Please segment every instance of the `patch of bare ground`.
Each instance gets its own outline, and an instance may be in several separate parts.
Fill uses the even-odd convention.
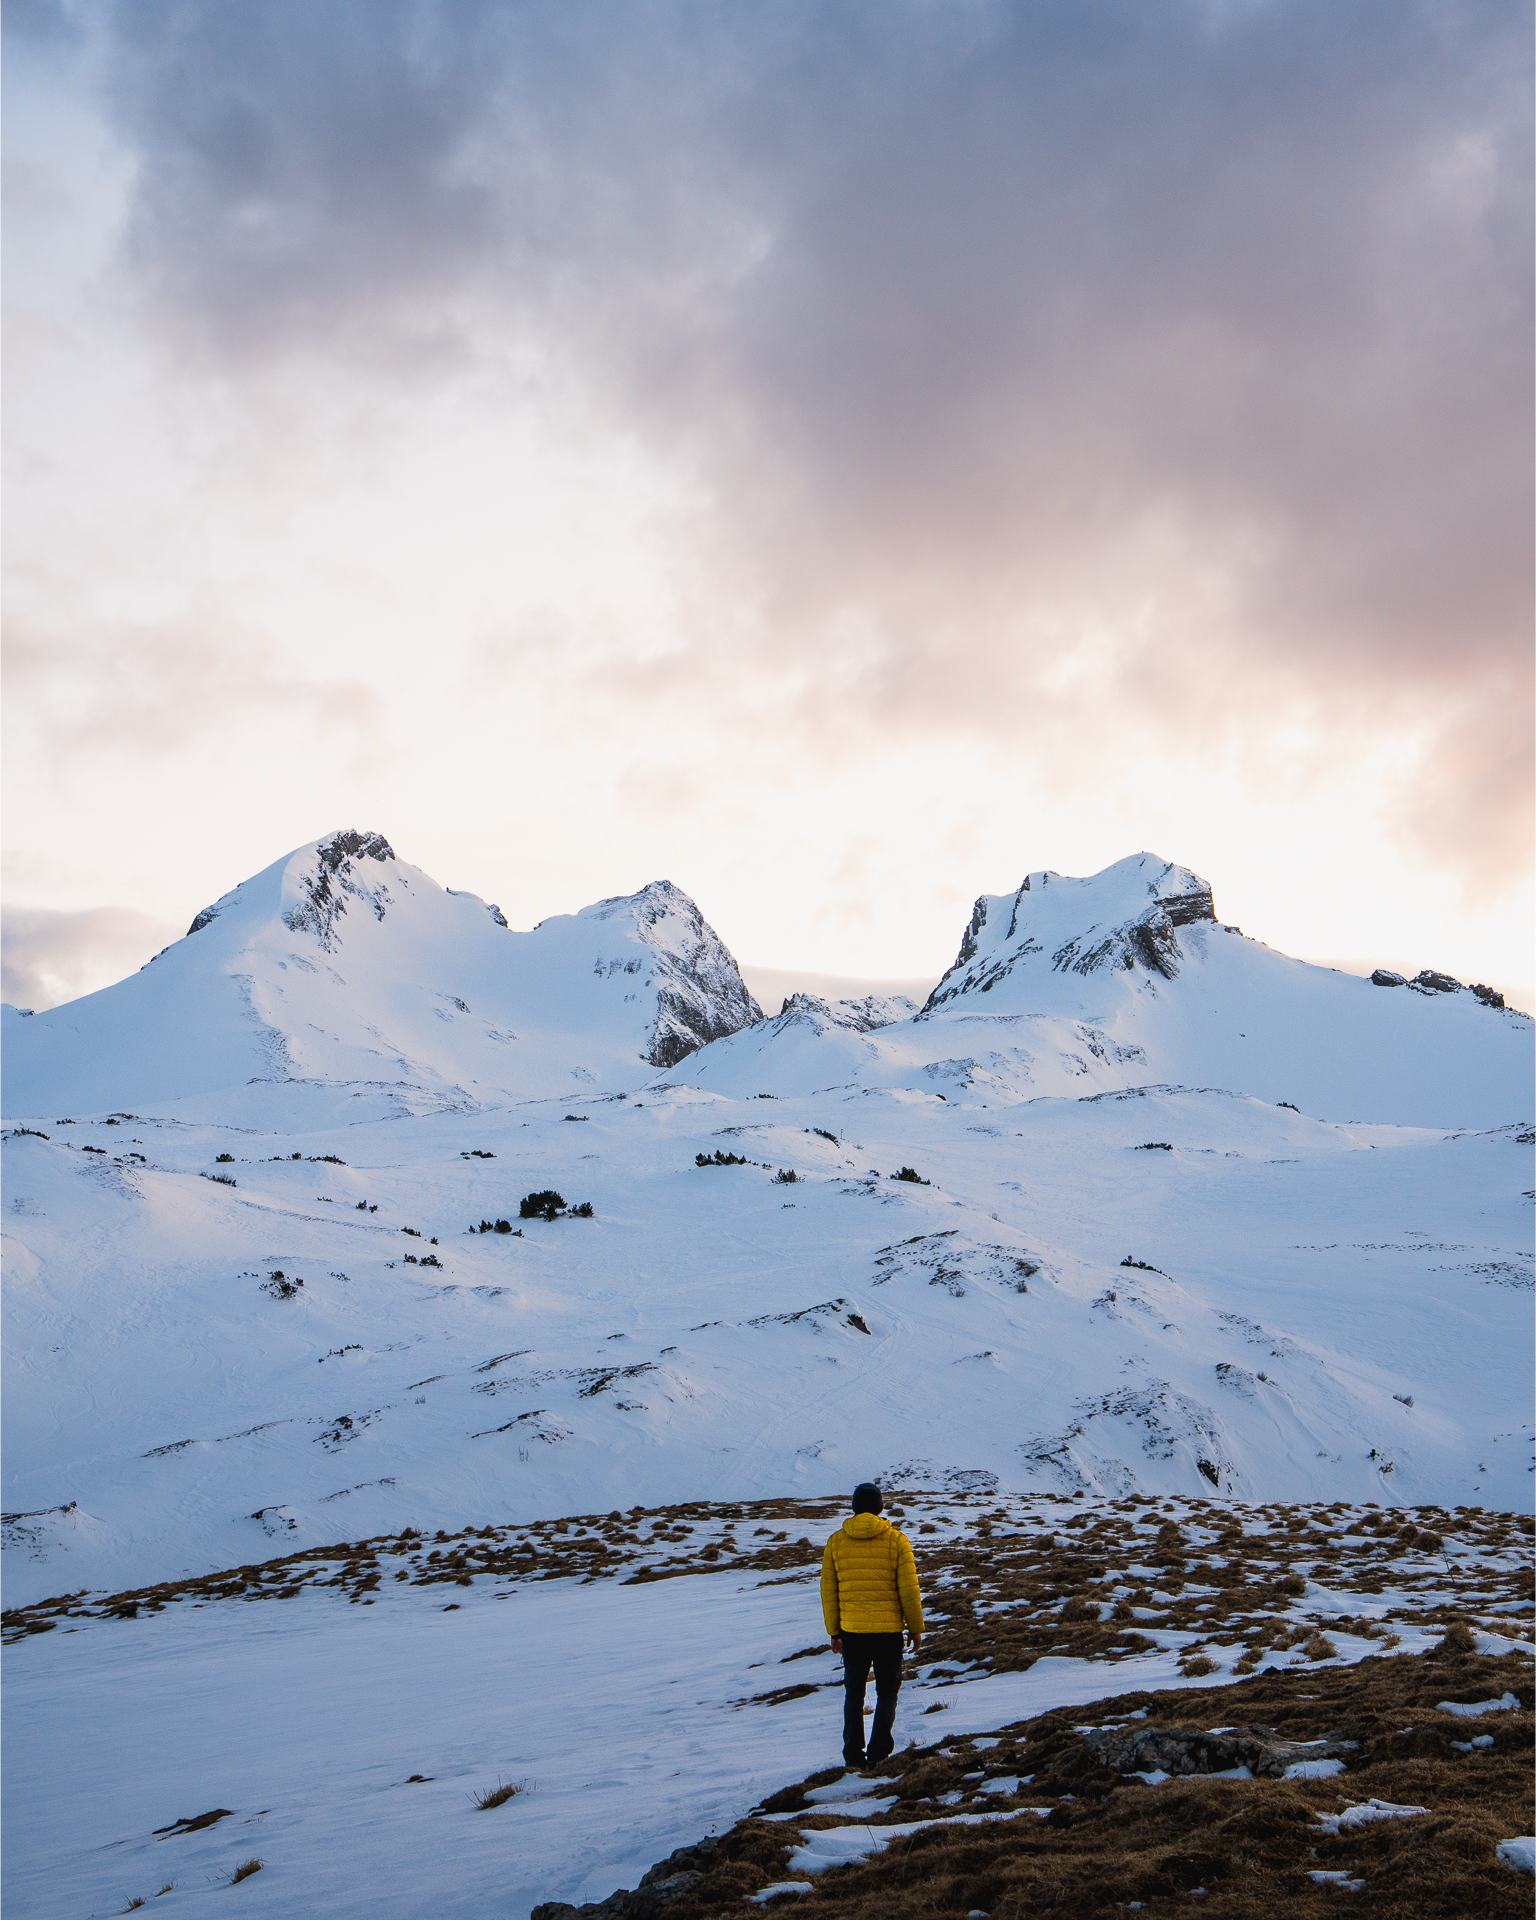
[[[793,1855],[815,1830],[854,1824],[805,1796],[839,1775],[822,1773],[779,1792],[719,1840],[681,1851],[654,1869],[641,1888],[582,1911],[589,1920],[646,1920],[664,1905],[668,1920],[712,1920],[790,1878],[809,1883],[781,1900],[844,1920],[984,1914],[995,1920],[1085,1920],[1139,1910],[1151,1916],[1198,1911],[1204,1920],[1262,1920],[1349,1912],[1405,1920],[1529,1916],[1531,1883],[1497,1857],[1500,1842],[1532,1831],[1532,1663],[1519,1653],[1487,1658],[1457,1653],[1453,1647],[1422,1656],[1371,1657],[1353,1666],[1260,1675],[1221,1687],[1123,1695],[892,1757],[866,1791],[896,1801],[886,1812],[859,1815],[856,1830],[875,1848],[885,1827],[898,1829],[884,1850],[809,1878]],[[1343,1768],[1328,1778],[1284,1778],[1298,1754],[1330,1756]],[[1421,1812],[1341,1826],[1337,1816],[1373,1800]],[[1512,1694],[1520,1705],[1470,1718],[1446,1712],[1442,1702],[1499,1701]],[[1262,1770],[1252,1779],[1210,1777],[1236,1750]],[[1154,1750],[1174,1776],[1154,1785],[1135,1777]],[[574,1910],[554,1904],[534,1910],[538,1920],[568,1920]],[[942,1824],[981,1811],[1012,1816],[971,1825]],[[1467,1751],[1472,1728],[1491,1744]]]

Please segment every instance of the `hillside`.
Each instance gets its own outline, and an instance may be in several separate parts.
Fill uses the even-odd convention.
[[[1144,852],[1083,880],[1034,872],[1015,893],[978,899],[954,964],[915,1016],[863,1033],[792,1010],[703,1051],[688,1064],[689,1080],[725,1093],[805,1094],[829,1087],[920,1088],[954,1102],[996,1108],[1032,1098],[1082,1095],[1146,1085],[1220,1089],[1293,1105],[1320,1119],[1481,1128],[1524,1117],[1531,1103],[1533,1022],[1438,973],[1386,986],[1282,956],[1215,918],[1210,885],[1189,871]]]
[[[262,1097],[238,1091],[301,1082],[316,1090],[348,1086],[396,1091],[395,1105],[469,1106],[626,1085],[761,1016],[726,949],[685,894],[665,881],[516,933],[493,904],[442,887],[396,855],[382,835],[353,831],[308,844],[236,887],[196,916],[187,934],[138,973],[96,994],[26,1019],[10,1014],[5,1034],[4,1097],[8,1114],[94,1112],[217,1095],[220,1115],[262,1111]]]

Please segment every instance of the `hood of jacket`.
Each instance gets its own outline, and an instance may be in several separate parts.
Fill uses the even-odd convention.
[[[841,1531],[852,1539],[869,1539],[892,1530],[892,1523],[882,1515],[867,1513],[856,1513],[844,1522]]]

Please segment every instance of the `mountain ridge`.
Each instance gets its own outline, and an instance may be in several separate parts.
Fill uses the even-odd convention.
[[[436,1105],[471,1106],[642,1087],[648,1068],[736,1094],[803,1092],[834,1085],[897,1087],[986,1107],[1046,1095],[1090,1095],[1138,1084],[1229,1088],[1335,1118],[1463,1127],[1521,1118],[1528,1104],[1531,1021],[1488,992],[1427,971],[1411,982],[1380,969],[1370,982],[1285,957],[1216,919],[1212,885],[1191,869],[1144,850],[1083,879],[1032,870],[1014,892],[977,898],[954,961],[920,1008],[902,996],[838,1001],[796,992],[766,1019],[729,950],[684,890],[664,879],[516,932],[495,904],[439,884],[400,858],[384,834],[348,827],[303,845],[201,909],[186,934],[127,980],[37,1016],[6,1015],[5,1112],[94,1111],[303,1081],[316,1090],[374,1087]]]

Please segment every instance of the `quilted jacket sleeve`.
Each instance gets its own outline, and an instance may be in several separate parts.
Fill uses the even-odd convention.
[[[829,1638],[837,1638],[840,1633],[840,1600],[838,1576],[833,1541],[829,1540],[824,1551],[821,1575],[821,1595],[824,1619]]]
[[[897,1585],[902,1611],[907,1629],[914,1635],[920,1635],[924,1629],[924,1619],[913,1551],[910,1541],[904,1534],[898,1533]]]

